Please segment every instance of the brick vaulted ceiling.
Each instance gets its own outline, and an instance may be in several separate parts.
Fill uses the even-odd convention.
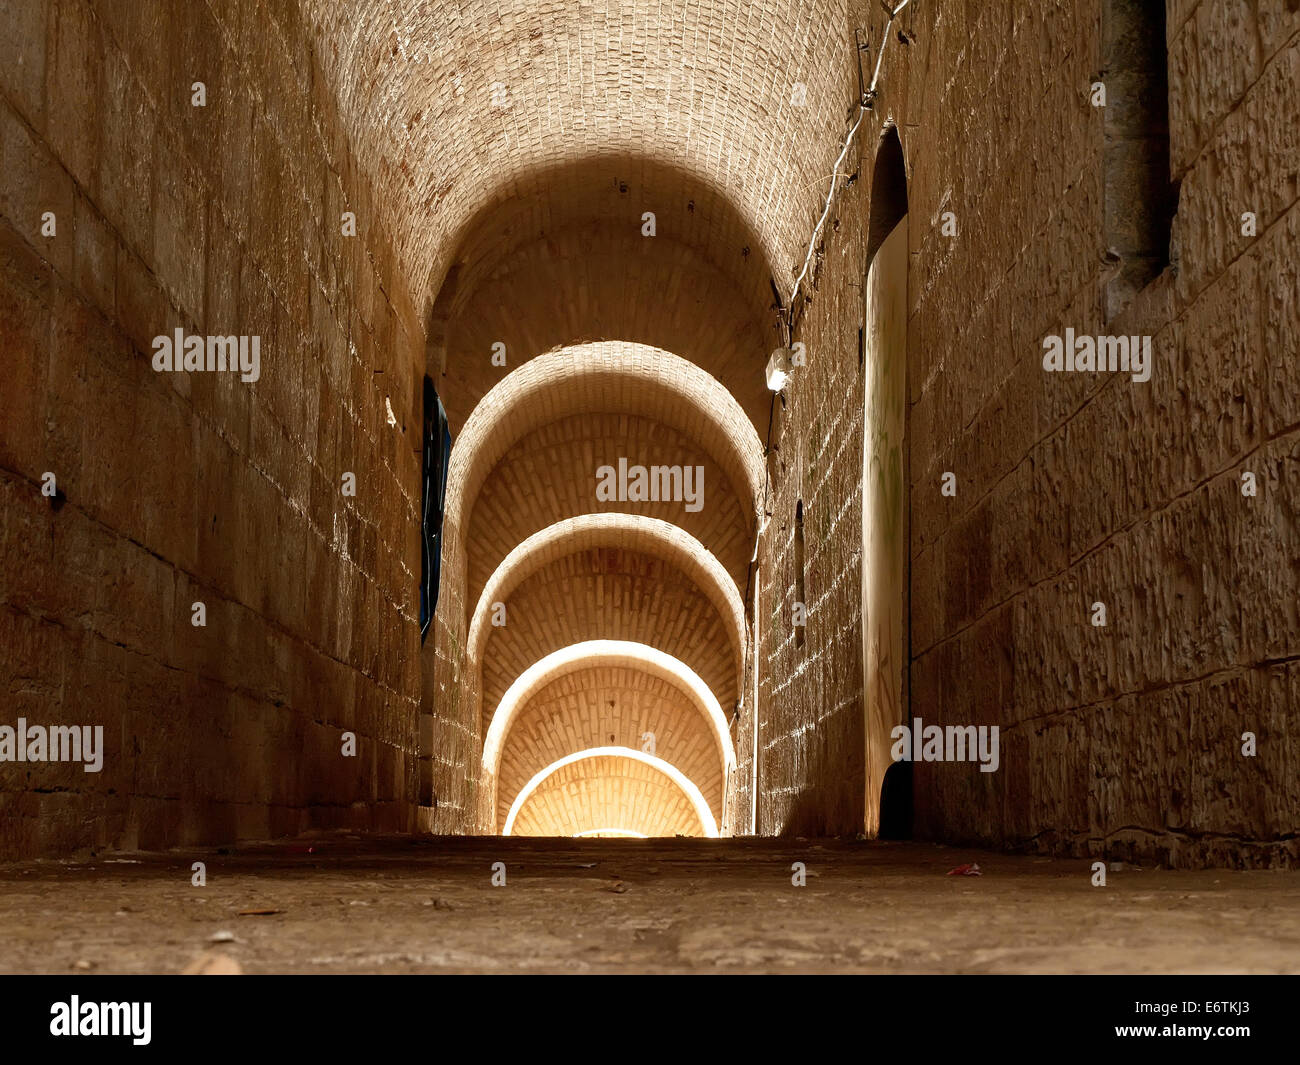
[[[517,587],[508,604],[514,617],[507,625],[492,629],[483,654],[483,691],[485,707],[494,707],[509,687],[530,664],[565,646],[595,639],[629,640],[655,647],[683,661],[704,679],[724,707],[732,707],[739,696],[735,649],[723,617],[686,572],[647,552],[619,547],[578,551],[538,568]]]
[[[763,477],[760,441],[736,401],[715,379],[676,355],[640,345],[598,342],[549,352],[508,375],[478,406],[453,448],[445,519],[454,553],[463,544],[468,570],[468,608],[506,555],[523,539],[568,517],[597,510],[639,513],[673,522],[698,538],[740,582],[752,548],[756,505]],[[596,498],[595,472],[600,465],[616,465],[620,457],[636,464],[703,465],[705,501],[699,511],[688,511],[682,502],[601,501]]]
[[[511,829],[515,835],[575,835],[581,832],[614,829],[650,836],[717,834],[715,825],[707,828],[688,791],[665,768],[648,760],[614,753],[615,748],[597,748],[572,761],[564,761],[545,775],[524,795]]]
[[[545,659],[591,641],[625,641],[670,657],[706,685],[714,702],[731,709],[738,700],[746,645],[742,601],[763,474],[761,445],[751,423],[730,392],[703,369],[674,354],[639,344],[600,342],[563,347],[535,358],[506,376],[480,401],[453,448],[446,521],[448,544],[445,561],[465,574],[465,650],[479,685],[479,734],[486,737],[514,685]],[[610,740],[636,748],[647,731],[665,745],[663,757],[705,793],[715,821],[721,820],[725,771],[713,725],[694,697],[677,694],[675,704],[646,705],[645,685],[672,679],[628,661],[606,675],[599,717],[553,707],[544,726],[504,730],[498,779],[496,755],[484,759],[482,807],[498,827],[531,774],[558,758]],[[694,512],[678,501],[641,502],[597,499],[594,474],[598,465],[616,464],[621,456],[633,464],[698,465],[704,470],[703,506]],[[671,789],[640,792],[661,797],[677,794]]]
[[[517,712],[511,727],[512,741],[505,746],[498,776],[497,824],[503,824],[509,808],[526,784],[536,773],[564,757],[593,747],[616,746],[642,749],[647,734],[654,734],[656,755],[671,764],[697,784],[718,821],[722,818],[723,764],[708,720],[687,692],[669,678],[632,665],[592,664],[555,677],[540,687]]]
[[[538,650],[547,645],[565,646],[585,639],[638,638],[647,643],[681,643],[685,654],[706,664],[699,672],[716,676],[715,695],[735,691],[726,678],[729,666],[739,684],[742,667],[744,621],[740,597],[728,574],[702,545],[676,526],[657,519],[628,514],[589,514],[563,521],[523,541],[509,556],[482,592],[467,639],[471,653],[481,658],[493,637],[502,640],[519,631],[534,633],[529,660],[536,661]],[[505,625],[492,624],[492,604],[510,602],[517,613],[532,607],[537,578],[588,581],[597,576],[604,577],[590,588],[597,602],[542,598],[552,635],[539,637],[534,632],[543,626],[526,624],[527,618],[505,616]],[[678,628],[669,613],[674,607],[673,586],[687,590],[693,609]],[[648,620],[647,632],[618,632],[616,619],[629,607],[632,621]],[[569,629],[584,612],[600,630],[585,635]],[[625,603],[616,575],[632,573]],[[508,684],[518,672],[507,672]]]
[[[598,640],[569,645],[535,662],[512,685],[496,708],[486,736],[482,763],[483,800],[495,810],[495,826],[500,826],[541,769],[599,746],[628,750],[660,759],[691,781],[715,821],[721,820],[728,774],[735,766],[735,751],[727,721],[711,688],[686,663],[662,651],[631,641]]]
[[[489,363],[491,342],[506,343],[510,367],[557,344],[590,339],[642,340],[694,359],[725,383],[757,425],[767,417],[761,366],[775,344],[772,283],[787,297],[818,213],[857,77],[845,0],[789,4],[766,0],[547,2],[532,0],[305,0],[303,7],[358,155],[373,159],[381,178],[380,201],[407,277],[428,282],[418,297],[446,344],[447,407],[454,432],[504,370]],[[657,236],[641,238],[642,214],[656,213]]]
[[[476,688],[480,745],[513,685],[540,662],[588,641],[625,641],[676,661],[728,716],[740,698],[746,645],[742,606],[765,476],[761,443],[771,413],[763,366],[783,338],[778,319],[805,253],[857,84],[845,0],[812,3],[477,0],[304,0],[301,6],[354,147],[379,175],[376,203],[357,206],[381,218],[426,330],[425,371],[435,382],[456,438],[449,477],[443,567],[459,592],[440,601],[447,658],[464,659]],[[519,816],[519,831],[701,832],[701,819],[670,774],[682,773],[719,823],[727,783],[715,722],[665,674],[628,660],[553,677],[518,707],[479,783],[484,806],[500,831],[508,809],[536,773],[587,748],[634,747],[651,731],[669,775],[645,761],[606,755],[568,763],[540,783]],[[626,462],[704,469],[705,505],[596,498],[596,469]],[[486,620],[496,602],[506,607],[504,626]]]

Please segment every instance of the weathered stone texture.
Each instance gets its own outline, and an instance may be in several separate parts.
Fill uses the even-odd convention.
[[[331,96],[313,82],[309,43],[291,5],[18,0],[0,58],[0,343],[6,368],[5,413],[0,420],[0,680],[5,722],[102,724],[106,750],[101,774],[61,763],[0,766],[0,855],[55,854],[91,847],[158,847],[295,833],[309,827],[413,827],[418,666],[415,426],[387,427],[383,400],[408,411],[423,337],[392,267],[379,212],[364,212],[368,181],[350,154]],[[247,385],[227,374],[157,375],[150,364],[152,338],[181,327],[189,334],[261,336],[261,380]],[[342,203],[358,210],[358,238],[340,236]],[[55,509],[39,490],[47,469],[67,500]],[[357,498],[340,495],[342,472],[357,473]],[[341,757],[342,732],[356,732],[357,758]],[[41,235],[41,212],[56,212],[57,236]],[[191,603],[206,604],[207,627],[191,626]],[[193,82],[206,83],[207,107],[191,106]]]
[[[908,166],[912,242],[910,351],[911,711],[929,723],[999,723],[1004,731],[1000,772],[980,775],[977,765],[917,765],[917,830],[928,837],[1083,854],[1157,858],[1178,863],[1294,863],[1300,811],[1294,682],[1300,580],[1295,512],[1297,268],[1300,18],[1281,3],[1205,3],[1169,5],[1172,167],[1183,188],[1175,226],[1175,264],[1111,324],[1102,319],[1101,120],[1085,99],[1099,51],[1100,3],[1054,4],[1032,14],[997,4],[927,16],[923,39],[886,57],[881,101],[860,132],[859,182],[838,197],[813,300],[797,333],[813,354],[781,420],[779,475],[761,556],[768,573],[762,716],[766,740],[759,778],[767,830],[812,830],[797,797],[860,773],[850,721],[862,712],[857,659],[831,669],[843,641],[858,647],[859,446],[847,468],[814,463],[831,426],[861,424],[851,327],[861,320],[862,242],[874,147],[884,122],[898,123]],[[1153,335],[1155,373],[1145,385],[1122,376],[1043,373],[1041,338],[1069,327],[1079,332]],[[847,521],[809,524],[810,599],[817,601],[803,649],[789,635],[790,520],[799,495],[809,516],[853,498]],[[822,763],[822,714],[844,707],[831,765]],[[952,241],[938,233],[941,212],[954,211],[961,231]],[[957,473],[958,497],[939,496],[940,474]],[[1092,602],[1106,602],[1108,627],[1089,624]],[[1257,734],[1259,756],[1241,756],[1242,732]],[[1241,495],[1243,471],[1257,474],[1259,496]],[[1257,213],[1258,237],[1241,235],[1244,211]],[[832,830],[857,829],[850,806]],[[856,16],[876,26],[879,11]]]
[[[855,29],[879,47],[885,17],[875,0],[670,6],[492,2],[456,7],[296,0],[11,0],[0,50],[0,689],[4,719],[104,724],[106,769],[0,765],[0,855],[57,854],[91,846],[166,847],[331,827],[490,832],[504,803],[480,774],[487,717],[515,676],[570,639],[651,632],[707,674],[728,718],[739,764],[730,781],[707,780],[730,829],[854,835],[866,825],[863,632],[864,302],[877,149],[891,127],[903,146],[909,207],[906,481],[906,701],[926,723],[1000,726],[1001,766],[916,765],[916,832],[929,838],[1074,855],[1275,866],[1297,861],[1300,819],[1300,528],[1300,264],[1300,12],[1294,0],[1168,0],[1169,176],[1180,194],[1166,269],[1117,310],[1105,297],[1116,273],[1106,229],[1134,163],[1107,161],[1105,116],[1088,99],[1107,62],[1102,0],[912,2],[891,37],[875,106],[858,128],[796,307],[787,307],[859,97]],[[607,509],[675,520],[716,555],[748,612],[740,639],[665,564],[627,558],[618,534],[588,547],[578,576],[538,570],[515,602],[531,625],[497,635],[487,666],[468,641],[479,594],[518,543],[574,516]],[[423,646],[418,637],[421,376],[435,379],[456,435],[487,418],[445,531],[439,609]],[[596,505],[586,477],[616,457],[707,466],[709,506],[686,517],[643,504]],[[151,339],[174,331],[261,336],[262,379],[154,373]],[[1065,332],[1151,336],[1152,378],[1043,372],[1042,340]],[[787,338],[808,351],[779,401],[764,391],[763,362]],[[1143,138],[1134,78],[1110,78],[1112,127]],[[523,394],[499,384],[539,356],[562,363]],[[537,766],[516,750],[505,760],[512,783]],[[61,506],[39,494],[44,471],[57,473]],[[357,759],[339,756],[342,732],[357,733]],[[358,237],[340,235],[342,212],[356,212]],[[713,393],[671,360],[712,375]],[[189,624],[194,601],[206,603],[207,627]]]

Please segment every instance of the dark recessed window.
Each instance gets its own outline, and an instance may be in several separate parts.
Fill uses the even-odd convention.
[[[451,440],[445,411],[430,378],[426,375],[423,380],[423,467],[421,511],[422,551],[420,594],[420,631],[423,642],[430,627],[438,599],[443,524],[448,466]]]
[[[1134,295],[1162,273],[1171,262],[1171,229],[1178,202],[1178,187],[1170,175],[1167,54],[1165,3],[1146,0],[1106,0],[1103,11],[1103,66],[1100,79],[1104,87],[1104,216],[1106,251],[1112,270],[1106,289],[1105,310],[1108,321],[1123,311]]]

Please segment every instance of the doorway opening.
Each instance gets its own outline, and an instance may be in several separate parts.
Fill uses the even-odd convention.
[[[908,559],[906,430],[907,426],[908,258],[907,190],[903,150],[895,128],[889,128],[878,150],[873,175],[866,283],[864,287],[864,434],[862,508],[862,604],[865,766],[864,831],[870,838],[880,833],[884,819],[885,783],[891,768],[891,730],[907,719],[908,611]],[[899,791],[904,785],[910,803],[910,777],[902,778],[895,769],[889,794],[891,826],[898,818]]]

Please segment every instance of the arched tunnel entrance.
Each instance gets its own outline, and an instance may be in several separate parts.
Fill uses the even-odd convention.
[[[905,161],[897,129],[890,127],[882,138],[874,161],[865,287],[864,332],[865,389],[863,421],[862,584],[862,626],[865,697],[866,775],[865,822],[869,834],[886,831],[894,838],[910,836],[912,775],[910,762],[894,762],[894,728],[909,721],[907,673],[910,662],[908,576],[910,556],[907,485],[909,228]]]
[[[731,394],[706,371],[678,355],[640,344],[603,341],[572,345],[537,356],[507,374],[475,405],[452,452],[446,515],[447,570],[461,588],[450,602],[473,605],[444,628],[443,654],[463,662],[476,696],[481,768],[473,801],[481,831],[502,831],[509,810],[533,770],[584,748],[622,744],[636,756],[657,757],[711,796],[711,825],[726,824],[735,758],[727,712],[739,705],[749,650],[740,593],[753,540],[762,461],[754,426]],[[599,823],[571,823],[572,835],[611,826],[599,803],[584,807]],[[605,779],[568,771],[570,793]],[[675,791],[642,787],[647,802],[672,799]],[[453,628],[467,633],[464,643],[448,646]],[[681,824],[653,816],[647,824]]]
[[[711,835],[748,828],[736,795],[749,788],[735,754],[738,718],[755,665],[744,593],[749,585],[766,475],[762,439],[770,404],[761,365],[778,337],[765,238],[726,191],[699,172],[647,156],[597,156],[541,167],[499,195],[490,194],[461,229],[433,307],[426,369],[438,382],[456,438],[450,460],[444,540],[444,598],[423,661],[427,675],[457,678],[465,745],[464,759],[479,770],[463,781],[433,782],[441,800],[457,787],[456,806],[474,811],[472,831],[501,832],[532,774],[585,749],[622,747],[628,756],[590,764],[638,770],[643,802],[679,802],[681,788],[651,787],[641,758],[657,759],[707,799]],[[594,820],[564,822],[569,835],[619,828],[650,835],[645,826],[684,827],[668,815],[616,825],[601,803],[582,803],[579,793],[590,786],[609,790],[609,775],[584,773],[576,762],[563,769],[564,791]],[[449,722],[439,707],[450,691],[425,679],[428,761]]]

